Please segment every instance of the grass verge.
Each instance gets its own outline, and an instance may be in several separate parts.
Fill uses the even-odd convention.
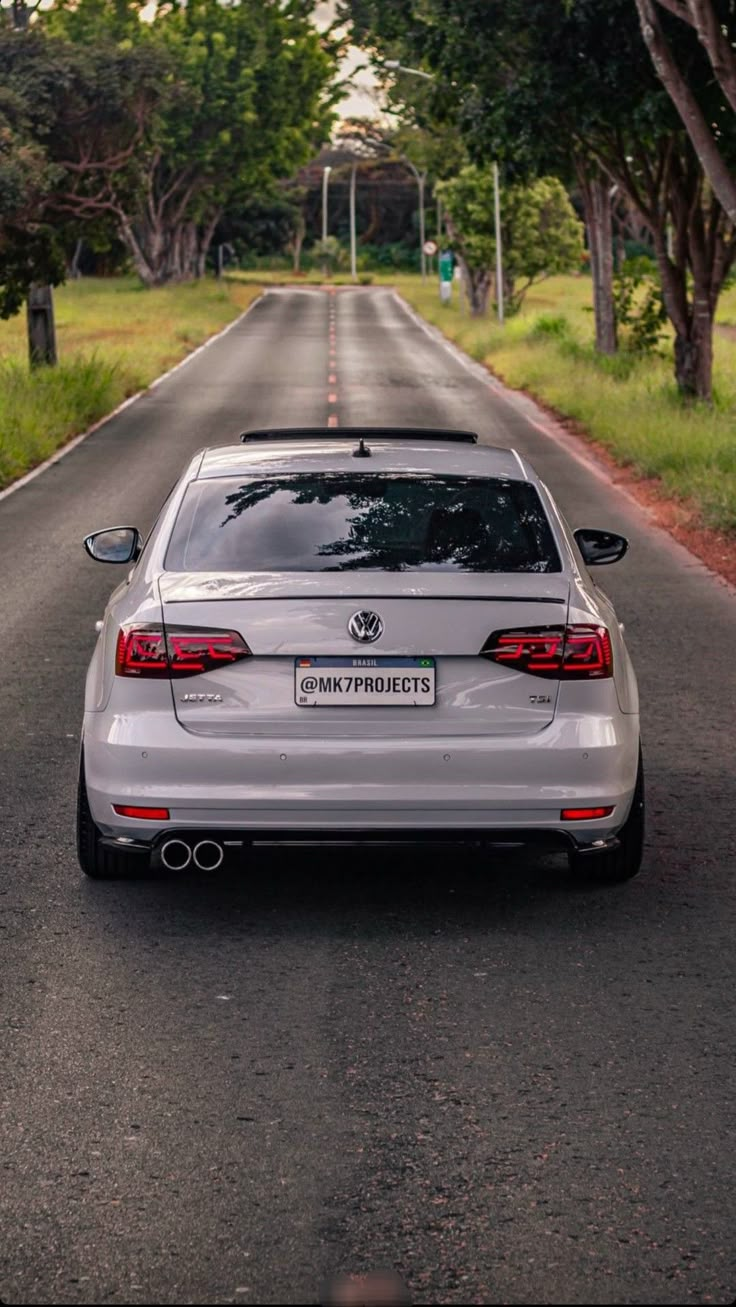
[[[396,277],[393,283],[418,312],[513,388],[525,390],[566,418],[573,419],[619,463],[645,478],[657,478],[669,497],[694,504],[703,524],[736,537],[736,341],[724,332],[715,332],[714,405],[683,405],[673,381],[670,341],[662,342],[663,356],[640,358],[623,352],[610,359],[596,354],[593,348],[593,320],[589,308],[591,287],[588,278],[558,277],[538,285],[528,296],[521,313],[500,328],[492,319],[472,319],[460,309],[456,288],[452,305],[440,304],[436,284],[422,284],[418,277]],[[732,290],[721,307],[726,321],[733,312]]]
[[[25,316],[0,323],[0,489],[24,474],[131,395],[146,386],[243,311],[261,292],[257,285],[226,281],[219,285],[212,281],[145,291],[134,278],[86,279],[63,286],[54,293],[60,366],[28,370]]]

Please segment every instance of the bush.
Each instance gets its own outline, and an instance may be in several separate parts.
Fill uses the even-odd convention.
[[[560,339],[568,337],[570,333],[570,324],[568,318],[562,314],[542,314],[537,317],[531,332],[531,336],[542,337],[551,337]]]
[[[346,252],[337,237],[329,236],[315,243],[311,252],[314,266],[321,266],[326,276],[331,276],[334,271],[344,266],[347,260]]]
[[[619,336],[619,344],[624,350],[637,354],[652,354],[657,352],[659,343],[665,334],[664,328],[667,318],[660,285],[649,258],[645,256],[625,260],[613,279],[614,306]]]

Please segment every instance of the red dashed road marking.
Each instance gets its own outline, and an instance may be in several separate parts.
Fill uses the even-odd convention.
[[[328,395],[328,402],[332,404],[337,403],[337,394],[334,392],[330,392]]]
[[[338,427],[338,419],[336,414],[330,414],[328,418],[328,428]]]
[[[336,383],[337,378],[335,373],[330,373],[328,379],[328,383],[332,385]]]

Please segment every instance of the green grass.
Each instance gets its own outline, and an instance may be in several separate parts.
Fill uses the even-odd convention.
[[[86,279],[63,286],[54,293],[60,364],[55,368],[28,369],[25,316],[0,323],[0,487],[6,485],[46,458],[75,435],[116,407],[124,399],[147,385],[244,310],[260,292],[258,286],[227,281],[220,286],[212,280],[155,290],[144,290],[134,278]]]
[[[620,462],[645,477],[658,478],[670,497],[693,502],[706,525],[736,534],[736,342],[731,333],[716,331],[713,405],[683,405],[673,381],[670,339],[661,344],[665,357],[640,358],[622,353],[610,359],[596,355],[592,347],[594,323],[590,311],[591,283],[587,277],[555,277],[539,285],[528,295],[521,313],[501,328],[491,318],[477,320],[460,311],[456,288],[452,305],[440,305],[436,284],[422,286],[418,277],[397,276],[393,280],[399,291],[429,321],[514,388],[526,390],[563,415],[578,422]],[[718,320],[736,319],[736,289],[725,294]]]

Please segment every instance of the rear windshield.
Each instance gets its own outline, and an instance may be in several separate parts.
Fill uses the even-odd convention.
[[[190,484],[175,524],[166,557],[165,568],[177,571],[258,572],[303,572],[360,570],[498,572],[560,572],[560,560],[536,489],[528,483],[487,478],[426,475],[319,474],[273,475],[244,481],[240,478],[206,479]]]

